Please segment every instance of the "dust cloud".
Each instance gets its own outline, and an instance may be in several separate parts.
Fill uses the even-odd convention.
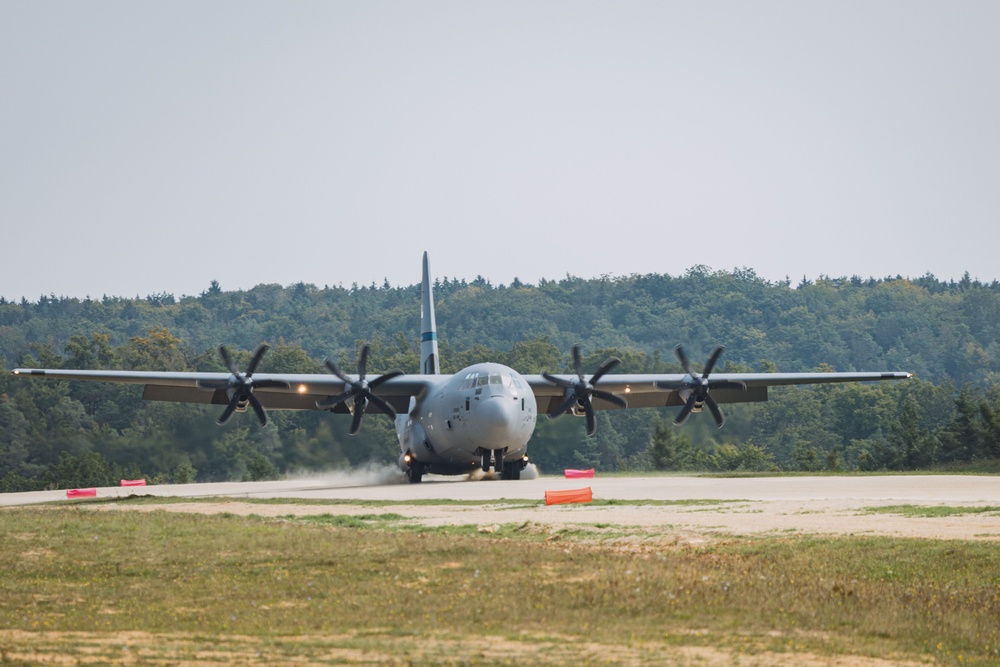
[[[285,477],[283,481],[298,482],[311,482],[322,488],[337,488],[371,486],[383,486],[409,483],[405,474],[396,464],[377,464],[373,463],[351,469],[323,471],[302,471]],[[464,477],[469,481],[488,481],[502,479],[494,470],[487,473],[477,469]],[[521,473],[521,480],[534,480],[540,476],[536,465],[529,463]]]

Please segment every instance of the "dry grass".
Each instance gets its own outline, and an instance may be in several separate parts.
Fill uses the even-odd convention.
[[[799,536],[712,540],[700,546],[662,536],[651,540],[636,529],[612,528],[550,534],[531,525],[503,525],[486,533],[474,529],[418,530],[391,516],[351,517],[352,521],[93,511],[69,507],[0,511],[0,663],[227,664],[539,664],[880,664],[878,659],[995,664],[1000,661],[1000,553],[992,544],[879,538],[812,538]]]

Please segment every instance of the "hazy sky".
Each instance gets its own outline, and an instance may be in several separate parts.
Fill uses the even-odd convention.
[[[422,250],[429,250],[433,275],[508,282],[654,272],[678,275],[697,263],[728,270],[744,266],[771,280],[846,274],[1000,278],[1000,1],[635,2],[623,1],[300,2],[200,1],[136,2],[0,0],[0,296],[198,294],[215,278],[226,290],[270,284],[418,283]]]

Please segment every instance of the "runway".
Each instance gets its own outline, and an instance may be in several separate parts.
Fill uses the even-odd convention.
[[[843,476],[724,478],[680,475],[575,479],[545,476],[521,481],[483,480],[428,476],[422,484],[408,485],[393,469],[333,474],[303,479],[266,482],[190,484],[97,489],[98,499],[135,495],[189,498],[198,502],[131,505],[99,503],[81,505],[98,509],[135,509],[273,515],[332,513],[337,514],[393,513],[426,525],[532,523],[555,530],[570,525],[627,525],[657,534],[748,535],[791,533],[873,535],[943,539],[1000,540],[1000,478],[989,476],[943,475]],[[545,491],[591,487],[595,501],[628,501],[634,504],[580,504],[544,506]],[[0,495],[0,506],[29,505],[66,499],[65,490]],[[890,506],[924,506],[981,509],[974,512],[926,516],[876,510]],[[337,504],[298,504],[296,499],[342,501]],[[260,504],[246,500],[285,498],[288,503]],[[473,504],[461,505],[449,501],[464,501]]]
[[[595,499],[677,501],[703,499],[769,501],[813,501],[854,500],[867,503],[931,503],[1000,504],[1000,478],[992,476],[944,475],[838,476],[807,476],[732,478],[677,475],[627,477],[615,476],[578,479],[544,476],[529,480],[509,481],[488,479],[480,480],[429,475],[418,485],[407,484],[395,470],[373,470],[322,475],[308,478],[261,482],[232,482],[136,487],[107,487],[98,489],[98,496],[103,498],[130,495],[200,498],[204,497],[342,499],[395,501],[434,500],[482,501],[508,499],[543,499],[545,491],[591,486]],[[0,505],[20,505],[66,499],[65,490],[0,494]]]

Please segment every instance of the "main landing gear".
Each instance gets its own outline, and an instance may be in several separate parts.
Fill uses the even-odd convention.
[[[407,480],[412,484],[420,483],[423,475],[426,471],[426,466],[415,459],[408,449],[400,458],[400,466],[405,469]]]
[[[424,466],[419,463],[414,463],[413,465],[406,469],[406,480],[411,484],[419,484],[424,475]]]
[[[500,449],[496,450],[483,450],[481,454],[482,458],[482,469],[484,473],[489,472],[492,463],[495,470],[501,474],[503,479],[510,480],[519,480],[521,471],[527,466],[528,459],[526,455],[518,459],[511,461],[504,461],[504,455],[507,449]]]
[[[523,467],[523,462],[519,459],[514,461],[503,462],[502,467],[503,470],[502,475],[504,479],[511,480],[519,480],[521,471]]]
[[[405,472],[409,483],[416,484],[421,482],[424,471],[424,465],[419,462],[412,462]]]

